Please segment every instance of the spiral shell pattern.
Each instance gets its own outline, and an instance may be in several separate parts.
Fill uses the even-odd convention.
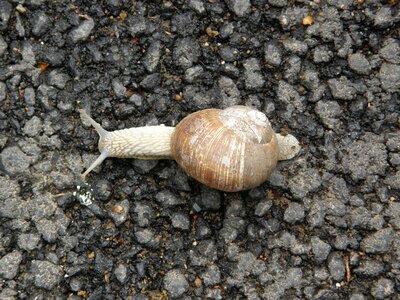
[[[278,158],[278,141],[267,118],[263,113],[245,106],[233,106],[224,110],[214,109],[207,109],[189,115],[178,124],[171,138],[172,155],[177,162],[188,175],[209,186],[223,191],[230,192],[248,189],[258,186],[270,176],[276,165]]]

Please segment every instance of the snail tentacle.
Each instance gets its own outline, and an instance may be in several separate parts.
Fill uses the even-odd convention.
[[[98,148],[101,153],[100,155],[82,175],[83,178],[92,171],[95,167],[99,165],[108,157],[130,158],[147,159],[172,159],[171,148],[171,137],[175,129],[164,125],[137,127],[109,132],[102,128],[101,125],[92,118],[83,110],[79,110],[82,119],[88,121],[96,130],[99,136]]]
[[[89,173],[95,168],[101,164],[107,157],[110,157],[110,153],[109,150],[105,149],[103,149],[98,157],[90,166],[85,172],[81,174],[82,179],[84,180]]]

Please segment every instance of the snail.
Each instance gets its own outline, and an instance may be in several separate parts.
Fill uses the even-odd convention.
[[[174,159],[187,174],[209,187],[228,192],[234,192],[254,188],[266,181],[273,171],[278,160],[285,160],[293,158],[300,150],[300,144],[293,135],[281,135],[274,132],[265,114],[257,110],[244,106],[237,105],[223,109],[205,109],[188,115],[175,127],[163,126],[165,125],[137,127],[109,132],[104,129],[83,110],[79,110],[81,115],[81,119],[86,120],[94,127],[99,135],[98,147],[101,154],[82,175],[83,179],[97,166],[108,157],[147,159]]]

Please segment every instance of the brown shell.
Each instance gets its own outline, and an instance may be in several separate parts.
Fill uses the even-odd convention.
[[[240,191],[258,186],[270,176],[276,165],[278,157],[278,141],[265,115],[260,112],[244,106],[235,106],[224,110],[214,109],[208,109],[191,114],[182,120],[177,126],[172,136],[171,144],[173,157],[185,172],[202,183],[213,188],[228,192]]]

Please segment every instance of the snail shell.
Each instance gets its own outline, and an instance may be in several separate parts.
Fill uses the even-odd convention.
[[[248,189],[258,186],[270,176],[276,165],[278,158],[278,141],[266,116],[259,111],[243,106],[233,106],[224,110],[214,109],[208,109],[191,114],[182,120],[176,127],[171,139],[171,146],[172,156],[186,173],[206,185],[219,190],[230,192]]]

